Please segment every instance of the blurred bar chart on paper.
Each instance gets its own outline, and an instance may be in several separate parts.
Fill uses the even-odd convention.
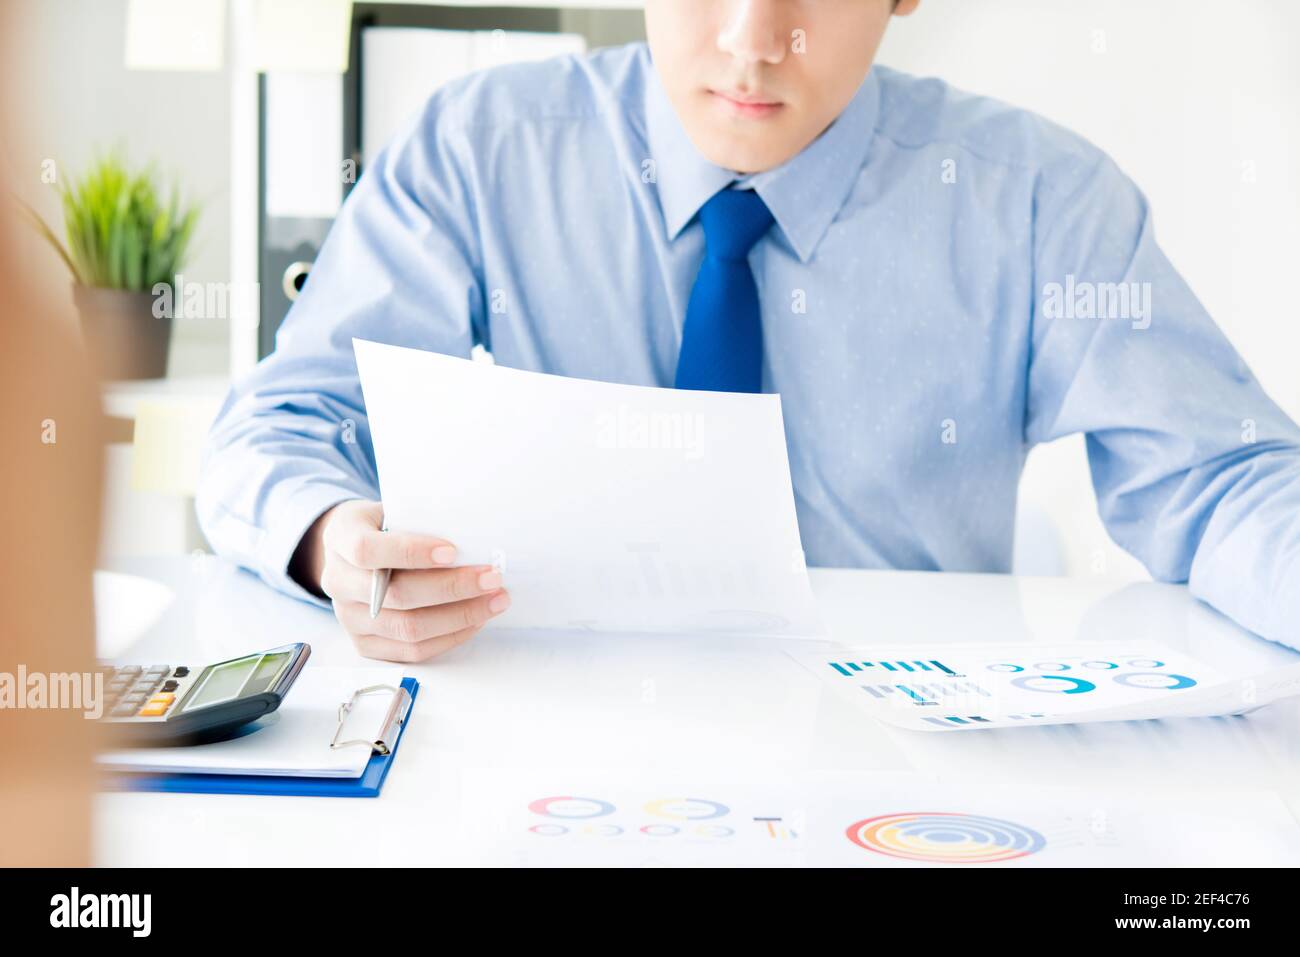
[[[903,646],[847,649],[836,654],[790,653],[816,676],[885,722],[915,730],[958,730],[1091,721],[1238,713],[1276,698],[1300,692],[1300,675],[1283,668],[1272,675],[1230,680],[1214,668],[1187,655],[1154,644],[1107,642],[1058,645],[971,645],[931,646],[924,655]],[[1241,681],[1248,681],[1249,695],[1236,689]]]

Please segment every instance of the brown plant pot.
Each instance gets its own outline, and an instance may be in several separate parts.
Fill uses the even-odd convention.
[[[160,318],[154,315],[155,296],[151,293],[73,284],[73,296],[80,318],[83,340],[90,359],[102,381],[163,378],[166,373],[172,323],[170,312]]]

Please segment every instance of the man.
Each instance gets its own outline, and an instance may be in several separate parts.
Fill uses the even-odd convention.
[[[1107,157],[1079,138],[1026,112],[870,65],[891,15],[911,14],[920,0],[647,0],[647,44],[491,71],[446,86],[367,171],[345,205],[271,356],[232,395],[214,428],[198,508],[213,545],[288,592],[327,598],[364,655],[419,661],[464,641],[510,603],[499,572],[455,565],[454,542],[380,532],[377,482],[350,340],[354,336],[464,356],[481,343],[504,365],[573,376],[667,387],[780,392],[802,541],[811,565],[998,571],[1010,569],[1018,475],[1033,444],[1083,431],[1103,517],[1113,537],[1162,581],[1189,581],[1192,592],[1264,636],[1300,645],[1300,431],[1266,396],[1156,245],[1144,198]],[[371,568],[398,568],[378,619],[366,613]]]

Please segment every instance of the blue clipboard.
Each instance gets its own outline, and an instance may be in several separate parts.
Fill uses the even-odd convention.
[[[318,797],[375,797],[379,796],[414,707],[420,684],[413,678],[406,677],[400,683],[410,696],[411,702],[406,719],[401,725],[392,748],[387,755],[373,754],[361,776],[357,778],[282,777],[262,775],[195,774],[191,773],[163,774],[132,772],[113,772],[104,776],[101,785],[105,790],[180,793],[221,794],[265,794]]]

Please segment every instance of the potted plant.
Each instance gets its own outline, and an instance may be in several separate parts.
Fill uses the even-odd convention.
[[[132,172],[116,157],[111,155],[97,161],[81,179],[59,189],[68,245],[62,244],[48,225],[29,206],[27,210],[41,234],[50,242],[72,273],[74,301],[79,313],[83,337],[91,359],[103,380],[160,378],[165,375],[172,324],[172,295],[159,295],[161,284],[170,290],[184,262],[199,213],[197,206],[182,206],[174,185],[165,204],[151,170]]]

